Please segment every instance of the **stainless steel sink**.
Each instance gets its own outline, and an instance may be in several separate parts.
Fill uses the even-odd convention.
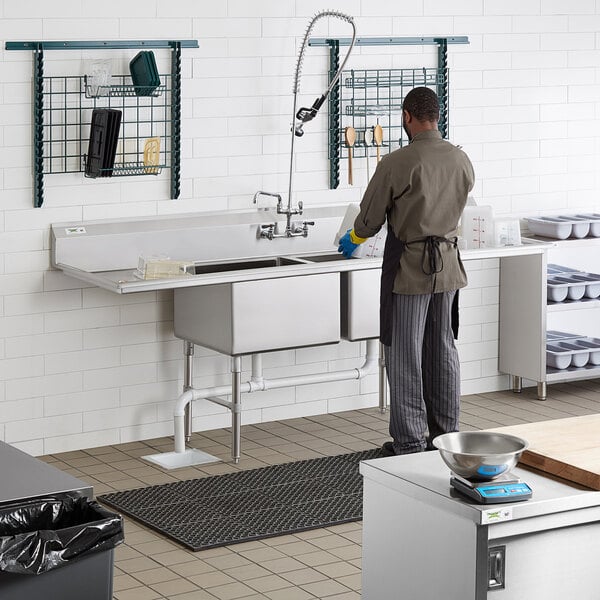
[[[194,275],[206,274],[242,270],[266,268],[297,264],[303,264],[306,262],[299,259],[287,257],[272,257],[274,258],[254,259],[250,259],[245,261],[225,262],[200,264],[194,265]]]
[[[298,347],[334,343],[340,341],[340,273],[334,272],[259,279],[195,287],[179,288],[174,290],[174,332],[176,336],[197,344],[231,356]],[[239,263],[227,263],[227,270],[238,268],[258,268],[256,263],[262,263],[266,266],[301,263],[279,258],[277,264],[264,264],[272,259]]]
[[[326,262],[340,260],[349,260],[341,253],[335,252],[333,253],[322,254],[312,255],[302,255],[301,258],[306,261],[311,262]]]

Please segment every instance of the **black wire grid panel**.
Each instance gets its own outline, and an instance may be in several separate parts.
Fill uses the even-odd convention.
[[[146,88],[136,89],[128,75],[113,75],[111,85],[95,87],[89,86],[86,76],[43,77],[43,174],[85,172],[85,156],[88,150],[92,112],[96,108],[110,108],[122,111],[122,117],[115,161],[111,176],[156,175],[171,164],[171,107],[172,75],[160,75],[161,85],[153,90]],[[158,164],[150,167],[144,163],[144,147],[148,138],[160,138],[160,148]]]
[[[330,145],[329,158],[347,158],[348,148],[345,138],[345,128],[351,126],[356,130],[356,140],[352,148],[353,158],[375,156],[377,148],[374,140],[369,144],[365,142],[365,133],[369,132],[372,141],[374,127],[379,124],[383,130],[383,141],[380,150],[381,156],[409,143],[402,125],[402,104],[406,95],[413,88],[422,86],[431,88],[439,95],[440,89],[448,89],[448,68],[434,68],[350,70],[342,72],[339,99],[340,117],[337,135],[332,139],[337,139],[337,147]],[[447,132],[448,113],[446,104],[440,115],[439,129]]]

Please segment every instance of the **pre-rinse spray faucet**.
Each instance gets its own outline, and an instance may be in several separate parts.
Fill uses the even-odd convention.
[[[286,230],[282,233],[276,233],[276,224],[260,225],[259,230],[259,237],[270,239],[278,237],[291,237],[300,236],[307,237],[309,224],[314,226],[314,222],[303,221],[300,225],[292,226],[291,217],[295,215],[301,215],[303,211],[303,205],[299,201],[296,208],[292,208],[293,168],[294,154],[294,143],[296,137],[301,137],[304,133],[303,126],[317,115],[318,111],[337,82],[354,46],[356,35],[356,29],[353,17],[339,11],[331,10],[326,10],[318,13],[312,18],[305,32],[296,65],[293,87],[293,100],[289,178],[287,206],[283,209],[281,195],[258,191],[254,198],[255,204],[258,195],[263,194],[278,197],[277,214],[286,214],[287,218]],[[297,99],[302,68],[305,52],[308,45],[309,37],[317,21],[325,17],[338,18],[350,24],[352,28],[352,37],[348,50],[335,75],[330,82],[327,89],[313,104],[310,108],[306,107],[297,108]]]

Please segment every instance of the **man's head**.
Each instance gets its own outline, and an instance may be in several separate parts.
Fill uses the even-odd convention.
[[[418,87],[411,90],[406,96],[403,102],[403,127],[410,141],[419,132],[427,130],[437,130],[437,126],[439,118],[439,103],[438,98],[434,91],[425,87]]]

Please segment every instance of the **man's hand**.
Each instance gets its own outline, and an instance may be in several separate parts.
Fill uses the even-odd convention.
[[[352,254],[359,244],[353,242],[351,238],[351,230],[349,229],[339,240],[338,252],[342,253],[347,258],[351,258]]]

